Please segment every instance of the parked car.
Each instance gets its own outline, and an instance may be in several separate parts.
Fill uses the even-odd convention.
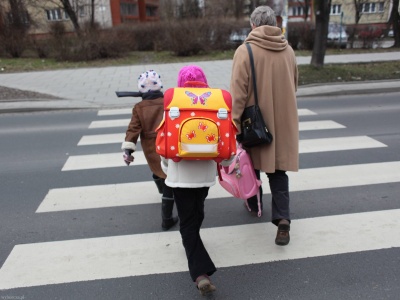
[[[388,37],[394,37],[394,33],[393,29],[390,29],[388,32]]]
[[[251,28],[241,28],[241,29],[234,31],[230,34],[229,41],[230,43],[236,45],[234,46],[238,46],[244,42],[251,30]]]
[[[335,23],[330,23],[328,29],[327,43],[329,47],[330,46],[339,47],[344,49],[347,47],[348,37],[347,32],[346,34],[345,26]]]

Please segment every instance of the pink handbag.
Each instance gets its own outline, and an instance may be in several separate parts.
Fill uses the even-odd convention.
[[[251,210],[247,202],[247,199],[257,195],[258,203],[258,218],[261,214],[260,192],[259,188],[263,182],[257,179],[251,159],[249,154],[243,149],[241,144],[238,144],[236,154],[230,165],[226,167],[219,164],[218,165],[219,182],[222,187],[232,195],[237,198],[245,200],[245,204],[250,212]]]

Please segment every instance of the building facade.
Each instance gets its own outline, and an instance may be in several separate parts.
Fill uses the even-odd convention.
[[[70,0],[71,5],[76,15],[78,22],[82,26],[92,20],[92,15],[96,24],[101,28],[108,28],[127,23],[155,21],[159,19],[159,0],[95,0],[92,4],[92,0]],[[29,28],[29,34],[34,35],[45,35],[49,33],[53,23],[64,23],[67,32],[73,32],[74,28],[69,16],[61,5],[59,1],[48,1],[44,0],[30,1],[28,0],[24,2],[24,9],[27,15],[27,25]],[[0,26],[6,22],[12,22],[12,18],[8,0],[0,0]]]
[[[332,0],[330,15],[330,23],[341,23],[345,25],[353,25],[357,24],[362,25],[386,25],[389,21],[390,13],[392,9],[392,0]],[[315,22],[314,0],[289,0],[288,16],[290,22],[308,21]]]
[[[130,23],[158,21],[163,12],[169,9],[173,11],[169,16],[180,17],[184,8],[189,2],[182,0],[95,0],[93,4],[91,0],[69,0],[76,14],[79,24],[84,24],[92,19],[93,14],[94,20],[101,28],[108,28]],[[340,23],[346,26],[351,26],[355,24],[364,25],[376,25],[387,26],[393,5],[391,0],[332,0],[330,19],[330,23]],[[29,33],[38,35],[49,33],[52,24],[61,21],[69,32],[74,31],[73,25],[68,15],[61,6],[56,4],[61,1],[31,0],[24,0],[27,16],[26,21],[29,26]],[[284,10],[288,22],[315,21],[314,0],[261,0],[257,1],[251,0],[243,0],[243,17],[248,18],[250,5],[269,5],[277,11],[279,17]],[[198,5],[200,16],[217,11],[221,18],[223,11],[227,12],[232,6],[230,0],[198,0]],[[8,6],[9,0],[0,0],[0,25],[12,21]],[[231,10],[232,18],[234,13]]]

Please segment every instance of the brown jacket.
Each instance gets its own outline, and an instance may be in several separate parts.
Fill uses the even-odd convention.
[[[250,43],[253,52],[255,67],[259,105],[268,128],[273,136],[272,144],[255,147],[249,150],[255,168],[268,173],[272,173],[276,170],[293,171],[298,171],[299,161],[299,153],[298,146],[299,142],[297,106],[296,97],[298,74],[297,64],[294,52],[282,35],[280,28],[269,26],[260,26],[251,31],[245,42]],[[254,105],[254,93],[249,56],[246,45],[239,46],[234,55],[230,90],[233,100],[232,116],[240,131],[240,118],[245,107]]]
[[[152,172],[159,177],[166,178],[165,174],[161,168],[161,157],[156,153],[155,148],[156,133],[155,130],[162,120],[164,109],[164,100],[162,97],[156,99],[142,100],[133,107],[131,120],[126,133],[125,142],[131,142],[135,144],[135,146],[140,135],[141,144],[145,157]]]

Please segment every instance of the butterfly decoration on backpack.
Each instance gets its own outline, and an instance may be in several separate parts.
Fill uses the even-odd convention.
[[[186,91],[185,94],[191,99],[193,106],[195,103],[196,105],[199,100],[202,105],[205,105],[207,100],[211,95],[211,92],[206,92],[200,95],[200,96],[193,93],[189,91]]]

